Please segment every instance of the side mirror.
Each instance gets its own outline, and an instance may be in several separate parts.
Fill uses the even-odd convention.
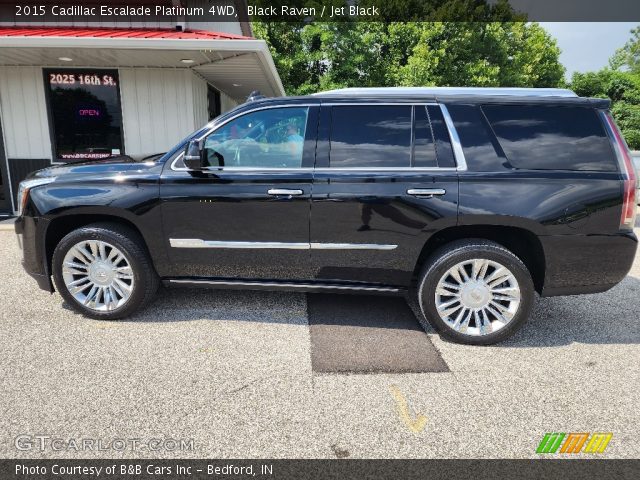
[[[190,141],[185,149],[183,160],[185,166],[191,170],[202,170],[204,167],[204,157],[205,151],[201,147],[200,142],[197,140]]]

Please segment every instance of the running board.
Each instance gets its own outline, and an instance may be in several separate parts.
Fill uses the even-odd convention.
[[[369,284],[350,284],[319,282],[256,281],[248,280],[215,279],[195,278],[169,278],[162,281],[165,286],[181,287],[199,287],[221,289],[254,290],[288,291],[317,292],[348,293],[368,293],[396,295],[406,293],[406,288]]]

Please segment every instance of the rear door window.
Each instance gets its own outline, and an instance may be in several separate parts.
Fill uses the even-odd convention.
[[[450,168],[456,166],[453,151],[449,134],[440,106],[434,105],[429,105],[427,108],[431,126],[433,133],[437,155],[437,163],[439,168]]]
[[[414,157],[412,166],[419,167],[437,167],[437,162],[436,151],[433,132],[429,120],[426,106],[416,105],[414,113],[415,128],[414,139]]]
[[[411,105],[390,106],[386,105],[369,105],[351,106],[333,106],[332,111],[330,142],[330,168],[402,168],[410,166],[411,148]]]
[[[553,169],[558,170],[615,171],[617,169],[611,146],[596,111],[592,108],[586,107],[529,105],[484,105],[482,109],[493,130],[502,149],[509,163],[515,168],[539,170]]]

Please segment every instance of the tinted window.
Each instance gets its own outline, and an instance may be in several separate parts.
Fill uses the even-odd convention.
[[[269,168],[299,168],[302,164],[304,141],[306,130],[308,111],[307,107],[293,108],[275,108],[262,110],[246,114],[231,121],[213,132],[206,138],[204,146],[210,166]]]
[[[510,164],[516,168],[535,169],[588,170],[601,171],[616,171],[616,164],[608,138],[594,109],[586,107],[515,105],[490,105],[482,107]]]
[[[411,106],[384,106],[368,105],[366,106],[338,106],[332,108],[332,121],[330,141],[330,167],[410,167],[411,121]]]
[[[439,167],[455,167],[456,165],[449,135],[441,110],[439,106],[428,106],[427,108],[433,134],[435,141],[437,156],[437,162]]]
[[[501,158],[490,134],[479,107],[471,105],[457,104],[448,104],[447,108],[452,119],[460,140],[469,169],[473,171],[495,171],[504,167],[505,159]]]
[[[426,107],[422,106],[415,106],[415,111],[414,156],[413,166],[418,167],[437,167],[436,153],[432,130],[428,118]]]
[[[117,70],[79,70],[57,69],[45,71],[45,83],[48,89],[48,98],[52,121],[55,154],[55,158],[68,162],[108,157],[122,154],[123,145],[121,131],[122,121],[118,88],[119,80]]]

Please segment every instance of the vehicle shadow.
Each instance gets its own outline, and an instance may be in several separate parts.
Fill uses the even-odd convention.
[[[380,297],[353,295],[321,295],[325,304],[332,306],[319,316],[314,309],[307,306],[309,302],[303,293],[189,289],[173,289],[161,289],[156,300],[149,307],[124,322],[174,322],[200,320],[211,321],[218,320],[302,325],[315,324],[382,329],[401,329],[417,331],[421,329],[416,316],[419,313],[414,302],[408,302],[415,315],[393,315],[391,311],[410,311],[404,306],[404,300],[397,297]],[[622,283],[605,293],[567,297],[537,298],[531,318],[515,336],[499,344],[498,347],[525,347],[558,346],[574,343],[603,344],[640,344],[640,279],[629,275]]]
[[[515,336],[499,345],[506,347],[526,347],[559,346],[575,343],[594,344],[640,344],[640,279],[628,275],[621,283],[609,291],[598,294],[563,297],[538,298],[530,319]]]
[[[176,288],[167,288],[161,287],[151,305],[124,321],[153,323],[160,322],[175,322],[201,320],[208,321],[239,321],[278,324],[292,324],[307,325],[306,301],[303,294],[286,292],[254,291]]]

